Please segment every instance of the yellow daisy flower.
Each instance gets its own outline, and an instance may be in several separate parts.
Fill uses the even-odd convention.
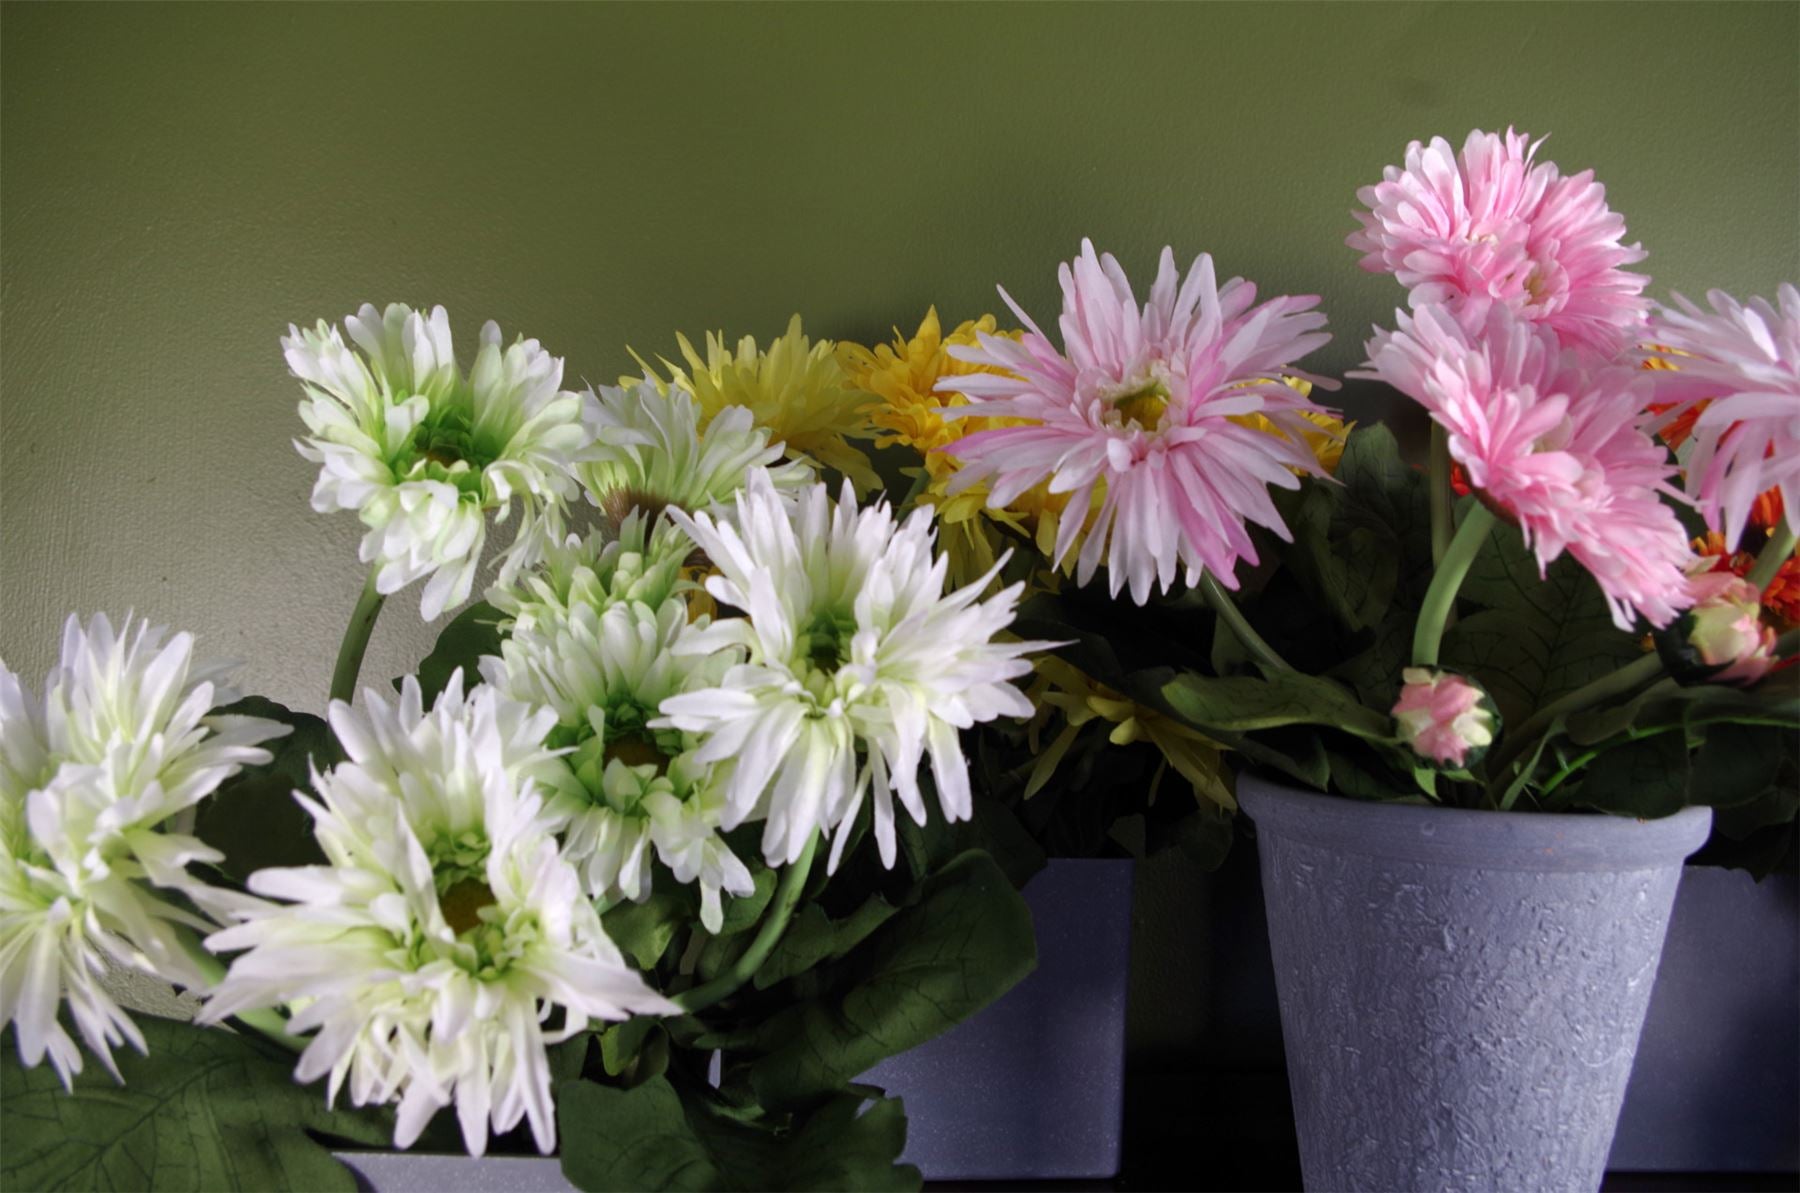
[[[896,330],[894,343],[865,347],[844,342],[837,348],[837,360],[853,386],[877,399],[863,408],[877,432],[878,447],[905,445],[918,453],[924,465],[922,483],[912,500],[934,507],[953,582],[959,585],[981,578],[1018,537],[1032,544],[1048,559],[1068,495],[1050,493],[1045,482],[1028,491],[1004,509],[987,508],[988,486],[973,486],[953,496],[947,490],[961,463],[941,449],[976,431],[1020,421],[977,417],[945,421],[942,410],[969,403],[964,395],[935,389],[941,378],[997,371],[990,367],[956,360],[947,350],[954,345],[976,345],[978,334],[1018,336],[1018,331],[1000,332],[993,315],[963,322],[946,336],[933,306],[910,339]],[[1056,587],[1053,572],[1034,578],[1033,586]]]
[[[1301,411],[1302,418],[1321,429],[1316,433],[1310,433],[1305,436],[1306,442],[1328,476],[1336,472],[1349,432],[1355,426],[1322,411]],[[1273,424],[1263,415],[1253,414],[1231,418],[1234,423],[1273,434],[1277,433]],[[1312,385],[1305,380],[1290,378],[1288,384],[1303,394],[1310,395]]]
[[[749,408],[757,425],[769,429],[772,439],[783,441],[790,456],[803,456],[842,473],[862,492],[881,485],[866,453],[849,441],[873,436],[858,393],[845,376],[831,340],[812,341],[803,333],[801,316],[795,314],[785,334],[760,351],[753,337],[743,336],[732,351],[722,332],[706,334],[704,356],[683,334],[676,337],[686,368],[664,357],[658,358],[669,376],[665,382],[642,357],[632,354],[645,371],[645,378],[663,390],[673,383],[691,391],[706,420],[730,405]]]

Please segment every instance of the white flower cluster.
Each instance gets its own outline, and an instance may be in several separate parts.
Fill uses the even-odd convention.
[[[762,863],[804,866],[831,833],[834,870],[865,803],[885,864],[896,860],[894,798],[921,825],[928,815],[919,775],[928,759],[943,815],[966,819],[973,807],[958,730],[1032,707],[1013,685],[1038,643],[993,641],[1012,620],[1019,587],[982,599],[988,579],[947,595],[927,510],[898,523],[886,503],[860,509],[848,486],[837,502],[736,406],[705,419],[689,391],[644,384],[578,395],[560,391],[562,365],[529,340],[505,348],[491,323],[467,377],[454,362],[446,316],[394,306],[357,315],[286,339],[288,363],[306,385],[304,454],[321,464],[314,508],[357,510],[368,528],[361,549],[383,594],[428,577],[421,607],[429,618],[469,595],[490,511],[505,519],[517,497],[523,521],[488,598],[502,619],[499,652],[481,659],[475,687],[458,671],[429,707],[417,678],[404,679],[398,702],[366,688],[360,707],[334,699],[328,722],[345,756],[298,792],[326,864],[258,870],[243,893],[209,888],[184,867],[222,856],[172,823],[241,766],[270,761],[255,744],[287,730],[274,722],[214,714],[213,671],[190,666],[191,639],[70,624],[63,662],[38,702],[0,667],[0,1025],[16,1023],[22,1061],[78,1073],[82,1056],[56,1020],[63,997],[92,1051],[143,1038],[95,982],[105,957],[197,987],[208,984],[197,945],[235,957],[205,1002],[204,1022],[287,1013],[285,1032],[307,1039],[295,1073],[361,1105],[398,1104],[396,1144],[411,1145],[438,1111],[453,1106],[470,1152],[525,1121],[544,1152],[556,1142],[547,1048],[601,1021],[680,1012],[608,940],[601,917],[618,900],[646,900],[656,887],[694,886],[702,928],[722,930],[726,897],[753,894],[755,838],[731,831],[760,821]],[[567,530],[568,505],[582,491],[601,516],[586,537]]]
[[[29,1067],[47,1057],[66,1085],[83,1067],[80,1051],[57,1018],[62,998],[87,1047],[117,1076],[110,1048],[125,1041],[143,1051],[143,1036],[99,982],[108,961],[194,988],[206,979],[183,943],[241,902],[189,874],[188,863],[220,861],[222,855],[174,825],[239,768],[271,760],[259,743],[289,733],[288,726],[259,718],[215,714],[213,708],[235,696],[218,683],[228,669],[194,662],[192,637],[127,619],[116,630],[103,614],[84,625],[72,615],[65,624],[60,662],[37,697],[0,663],[0,1028],[14,1024],[20,1058]]]
[[[555,1138],[546,1046],[582,1032],[590,1021],[674,1011],[629,965],[606,937],[572,864],[561,854],[541,795],[566,777],[561,762],[542,742],[555,714],[505,699],[485,685],[465,696],[459,673],[427,712],[416,679],[406,679],[397,706],[368,689],[362,709],[334,702],[329,721],[349,760],[312,780],[319,798],[302,797],[329,865],[258,871],[249,882],[254,893],[285,901],[247,912],[240,923],[207,940],[217,951],[243,950],[203,1012],[210,1022],[252,1008],[290,1004],[293,1032],[316,1030],[295,1071],[301,1082],[328,1076],[331,1098],[347,1082],[355,1104],[399,1103],[395,1143],[408,1147],[439,1109],[454,1102],[469,1152],[484,1152],[490,1127],[504,1133],[526,1118],[541,1151],[550,1152]],[[552,1006],[563,1011],[554,1031],[544,1023]]]

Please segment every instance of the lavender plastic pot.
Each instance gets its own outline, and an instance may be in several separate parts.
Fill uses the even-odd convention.
[[[1304,792],[1246,776],[1239,785],[1241,804],[1256,826],[1284,1039],[1305,1184],[1313,1190],[1595,1190],[1601,1180],[1662,950],[1683,861],[1707,838],[1711,809],[1692,808],[1658,822],[1585,815],[1498,813],[1361,802]]]

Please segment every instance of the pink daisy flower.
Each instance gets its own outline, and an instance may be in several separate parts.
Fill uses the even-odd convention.
[[[1694,424],[1692,453],[1687,462],[1688,484],[1698,497],[1709,526],[1723,531],[1728,548],[1735,550],[1758,494],[1779,488],[1789,531],[1800,531],[1800,292],[1790,283],[1778,289],[1779,310],[1760,297],[1743,304],[1717,290],[1709,292],[1710,314],[1677,294],[1674,306],[1657,310],[1650,335],[1654,342],[1682,352],[1678,370],[1653,372],[1659,400],[1684,405],[1712,398]]]
[[[1532,161],[1540,143],[1510,129],[1504,136],[1477,130],[1470,132],[1459,156],[1444,138],[1408,145],[1404,167],[1387,166],[1382,183],[1359,189],[1357,198],[1370,209],[1353,213],[1363,227],[1345,242],[1364,254],[1360,264],[1367,271],[1392,273],[1408,288],[1410,306],[1497,302],[1526,319],[1547,324],[1565,345],[1584,345],[1609,355],[1626,346],[1647,313],[1646,276],[1621,269],[1647,256],[1638,245],[1621,245],[1625,220],[1606,206],[1604,188],[1589,171],[1563,178],[1554,163]]]
[[[1472,331],[1444,307],[1422,307],[1410,317],[1398,312],[1399,331],[1378,330],[1368,346],[1370,376],[1386,382],[1423,404],[1447,433],[1449,450],[1484,503],[1520,528],[1543,568],[1567,550],[1595,576],[1619,628],[1630,631],[1638,614],[1661,628],[1691,602],[1684,568],[1693,559],[1686,532],[1661,495],[1676,496],[1666,453],[1640,426],[1647,396],[1643,369],[1600,363],[1586,353],[1562,350],[1550,329],[1519,320],[1503,307],[1491,307]]]
[[[1063,299],[1061,351],[1002,289],[1001,295],[1028,330],[1019,341],[982,334],[977,346],[950,348],[958,359],[1007,371],[945,378],[938,387],[967,394],[972,404],[943,410],[945,419],[976,415],[1024,419],[1028,423],[976,432],[943,448],[963,463],[950,492],[988,482],[990,507],[1002,508],[1046,478],[1052,492],[1072,494],[1057,534],[1053,562],[1061,563],[1080,536],[1094,497],[1101,502],[1075,563],[1078,583],[1090,580],[1105,555],[1113,596],[1128,584],[1133,600],[1143,605],[1156,585],[1168,591],[1182,566],[1191,585],[1206,571],[1233,589],[1236,563],[1258,559],[1246,522],[1291,537],[1268,494],[1268,486],[1298,487],[1297,473],[1320,471],[1304,433],[1318,429],[1302,415],[1323,412],[1286,379],[1334,388],[1336,384],[1301,373],[1290,364],[1328,341],[1316,297],[1279,297],[1257,305],[1255,285],[1236,277],[1219,286],[1210,256],[1202,254],[1183,277],[1166,247],[1147,301],[1140,308],[1119,262],[1084,239],[1081,256],[1059,268]],[[1277,434],[1235,420],[1261,414]]]

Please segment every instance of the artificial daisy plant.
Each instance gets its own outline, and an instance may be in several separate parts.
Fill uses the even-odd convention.
[[[1393,387],[1431,419],[1429,466],[1410,467],[1386,427],[1346,425],[1303,360],[1328,340],[1316,297],[1275,296],[1166,250],[1142,302],[1117,259],[1087,243],[1060,271],[1063,306],[1053,337],[1016,304],[944,329],[935,310],[889,345],[815,343],[794,323],[766,349],[712,335],[611,388],[564,390],[561,360],[488,324],[465,371],[442,309],[375,308],[286,337],[321,511],[356,511],[370,577],[345,634],[322,718],[235,693],[184,633],[71,617],[59,665],[37,689],[0,666],[0,985],[10,1185],[351,1187],[324,1144],[556,1154],[582,1188],[910,1187],[901,1104],[857,1076],[991,1003],[1035,963],[1031,920],[1016,890],[1047,854],[1179,846],[1211,862],[1231,843],[1234,770],[1256,765],[1349,797],[1655,817],[1696,801],[1718,807],[1715,854],[1765,868],[1791,847],[1796,798],[1800,297],[1658,306],[1592,173],[1563,176],[1524,135],[1417,144],[1362,199],[1350,245],[1407,288],[1407,308],[1370,338],[1360,378]],[[412,676],[359,688],[363,648],[387,598],[417,582],[427,620],[473,597],[490,523],[516,522],[482,599],[459,611]],[[198,996],[196,1023],[132,1017],[102,981],[109,967],[142,970]]]
[[[1008,635],[1022,586],[952,582],[927,509],[905,515],[818,476],[820,466],[859,474],[860,397],[843,379],[832,346],[790,337],[666,380],[564,392],[562,363],[526,339],[505,348],[491,324],[467,374],[456,363],[447,316],[391,305],[283,341],[305,393],[303,455],[321,465],[315,507],[359,512],[371,577],[345,634],[324,719],[229,691],[220,668],[194,662],[193,639],[136,623],[70,619],[61,664],[38,692],[0,668],[0,1026],[7,1026],[7,1183],[351,1188],[323,1141],[439,1150],[557,1152],[570,1179],[587,1188],[916,1186],[918,1172],[897,1162],[905,1131],[900,1103],[855,1078],[988,1004],[1034,965],[1032,925],[1016,890],[1040,856],[1027,838],[994,839],[976,812],[963,734],[1034,708],[1020,688],[1042,643]],[[484,597],[451,620],[416,675],[357,689],[363,649],[387,596],[419,580],[427,619],[471,594],[489,518],[521,520]],[[201,998],[194,1024],[132,1017],[102,981],[109,966],[144,971]]]

